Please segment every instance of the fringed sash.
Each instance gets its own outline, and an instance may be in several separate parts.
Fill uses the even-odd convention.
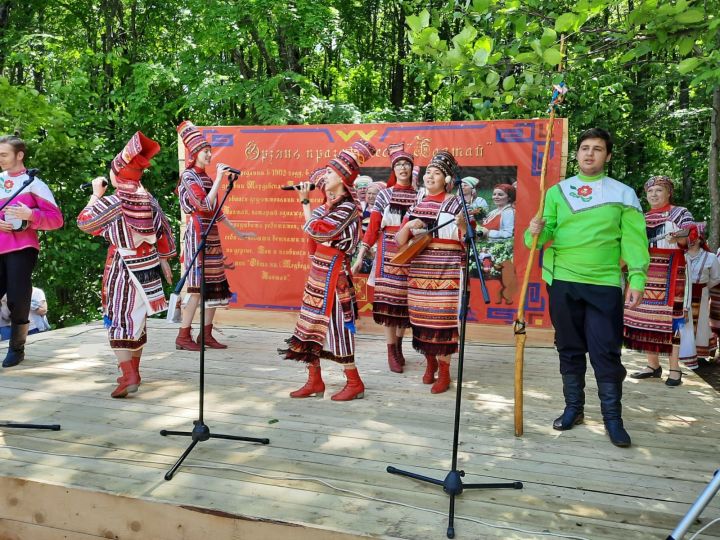
[[[148,316],[166,310],[168,306],[163,290],[161,278],[160,261],[157,251],[151,245],[144,243],[136,250],[118,249],[111,245],[108,256],[112,257],[116,251],[128,270],[132,282],[148,307]]]

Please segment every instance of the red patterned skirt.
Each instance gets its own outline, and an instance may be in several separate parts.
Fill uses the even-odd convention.
[[[278,353],[288,359],[307,362],[311,362],[320,358],[326,358],[341,363],[350,363],[354,361],[355,308],[354,303],[354,292],[346,271],[346,254],[339,250],[319,244],[311,259],[311,267],[304,291],[300,313],[293,336],[286,340],[288,348],[278,349]]]
[[[720,285],[717,285],[709,290],[710,300],[710,312],[709,316],[711,329],[716,335],[720,335]]]
[[[401,227],[397,226],[389,226],[384,229],[381,240],[377,250],[375,270],[375,286],[373,298],[373,318],[376,323],[384,325],[406,328],[410,326],[408,307],[408,278],[409,264],[401,265],[395,265],[390,262],[399,250],[395,240],[395,235]]]
[[[684,253],[679,249],[650,248],[650,263],[643,302],[637,308],[625,308],[624,319],[624,342],[626,347],[640,352],[670,354],[674,345],[679,345],[678,331],[683,323],[683,305],[685,292],[686,264]]]
[[[192,271],[188,274],[187,293],[200,293],[202,268],[204,263],[205,283],[205,293],[206,301],[214,301],[219,304],[227,304],[232,295],[225,273],[225,258],[223,253],[218,225],[214,224],[206,240],[204,258],[200,253],[195,260]],[[208,225],[211,218],[200,217],[197,213],[193,213],[188,221],[184,237],[183,266],[186,270],[194,253],[198,249],[201,239],[202,233]]]
[[[434,239],[427,248],[414,258],[410,265],[408,280],[408,296],[409,316],[413,334],[413,347],[421,353],[431,355],[450,355],[458,351],[458,319],[459,297],[464,256],[464,246],[456,240]]]

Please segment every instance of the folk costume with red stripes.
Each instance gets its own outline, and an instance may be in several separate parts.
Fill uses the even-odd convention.
[[[118,185],[115,194],[101,197],[83,209],[76,221],[80,229],[95,236],[102,236],[110,243],[103,276],[102,299],[105,325],[108,329],[110,345],[113,349],[137,351],[145,345],[147,338],[145,326],[147,316],[167,310],[167,304],[161,281],[160,259],[175,257],[176,249],[171,227],[159,204],[140,184],[141,171],[150,165],[149,160],[161,149],[158,144],[137,132],[123,151],[113,160],[112,169],[115,173]]]
[[[710,302],[709,321],[710,327],[717,341],[720,340],[720,285],[717,285],[709,289]],[[719,249],[715,256],[720,260],[719,253],[720,255],[720,251]]]
[[[379,241],[374,268],[373,318],[376,323],[384,325],[405,328],[410,326],[408,310],[407,289],[408,264],[398,265],[390,262],[399,250],[395,241],[395,234],[399,230],[408,211],[417,201],[417,192],[411,185],[405,186],[396,183],[394,169],[387,188],[379,192],[372,209],[369,226],[362,242],[367,251]],[[391,168],[401,159],[413,164],[413,155],[404,151],[404,144],[400,143],[390,146]]]
[[[669,235],[690,227],[695,223],[691,214],[686,208],[668,204],[660,208],[652,209],[645,214],[646,231],[649,243],[650,262],[643,301],[636,307],[624,307],[624,342],[626,347],[642,352],[668,355],[672,353],[672,348],[680,343],[680,330],[684,324],[684,310],[689,308],[690,292],[687,277],[685,251],[675,242],[669,242]],[[672,194],[672,182],[666,177],[656,176],[646,182],[645,187],[646,192],[651,186],[662,185]]]
[[[215,209],[210,207],[206,197],[214,183],[204,170],[193,166],[185,170],[182,174],[178,190],[181,208],[186,215],[186,229],[184,237],[183,260],[186,270],[192,256],[197,250],[203,234],[215,213]],[[187,293],[199,293],[203,263],[205,267],[205,286],[206,302],[217,305],[227,305],[232,295],[225,272],[225,265],[218,224],[228,218],[220,211],[217,221],[212,227],[206,241],[204,257],[198,255],[192,272],[188,276]]]
[[[436,394],[447,392],[451,382],[450,371],[451,355],[458,350],[458,313],[463,263],[465,258],[465,250],[461,241],[462,231],[455,220],[462,210],[461,194],[455,197],[448,193],[453,177],[458,173],[458,165],[453,155],[443,149],[433,156],[426,170],[424,195],[419,203],[409,211],[403,221],[403,226],[396,236],[404,243],[409,242],[411,234],[431,235],[428,244],[411,260],[408,272],[408,297],[409,315],[413,336],[413,347],[426,356],[426,369],[422,378],[423,384],[432,384],[431,393]],[[434,232],[426,231],[438,227]]]
[[[702,235],[704,231],[704,223],[692,225],[688,239],[689,245],[695,242],[699,243],[699,249],[689,249],[685,255],[689,279],[691,286],[689,320],[680,331],[680,342],[679,359],[690,369],[698,369],[698,358],[705,358],[713,356],[717,347],[717,339],[711,330],[710,321],[710,290],[720,283],[720,264],[716,256],[708,250]]]
[[[432,233],[434,237],[429,246],[411,261],[408,273],[408,295],[409,317],[413,332],[413,348],[426,355],[450,355],[458,351],[458,321],[459,295],[461,283],[461,271],[464,266],[465,250],[460,238],[460,232],[454,221],[456,216],[462,212],[462,205],[457,197],[447,197],[445,192],[435,195],[426,195],[421,202],[410,211],[404,220],[420,219],[425,223],[428,229],[450,221],[450,224]]]
[[[195,157],[200,150],[210,146],[193,124],[185,121],[178,128],[178,132],[182,137],[186,147],[186,169],[182,172],[178,188],[178,192],[181,209],[186,216],[186,228],[183,240],[183,260],[185,272],[201,241],[202,235],[206,230],[215,213],[215,205],[210,206],[207,196],[213,185],[213,181],[206,173],[205,169],[195,166]],[[221,210],[215,223],[210,230],[206,240],[204,256],[200,255],[195,259],[193,270],[189,273],[187,283],[187,293],[199,293],[203,266],[205,275],[205,300],[210,306],[227,305],[232,295],[225,272],[225,264],[218,224],[227,218]]]
[[[303,227],[311,242],[311,268],[303,294],[301,309],[294,334],[288,341],[289,348],[285,352],[286,358],[307,362],[320,358],[327,358],[341,363],[354,362],[354,329],[356,306],[351,292],[352,282],[348,267],[349,255],[353,253],[359,241],[359,209],[350,196],[335,204],[327,203],[315,209],[310,220]]]
[[[277,351],[284,358],[305,362],[308,366],[308,380],[304,386],[289,395],[295,398],[314,396],[323,397],[325,386],[321,376],[320,358],[329,359],[344,365],[344,372],[347,378],[347,385],[331,398],[336,401],[346,401],[364,397],[364,386],[354,365],[355,357],[355,324],[357,309],[350,267],[350,258],[360,241],[361,211],[352,186],[362,164],[377,152],[368,141],[358,140],[329,163],[328,172],[337,173],[342,180],[346,193],[335,201],[327,199],[322,205],[311,212],[310,218],[303,227],[309,238],[311,268],[304,290],[299,315],[293,335],[286,340],[288,347]],[[309,200],[304,200],[301,204],[309,204]]]

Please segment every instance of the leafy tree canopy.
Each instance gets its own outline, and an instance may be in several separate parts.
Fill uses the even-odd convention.
[[[159,4],[145,0],[0,0],[0,133],[19,131],[30,143],[31,162],[45,172],[68,221],[62,231],[44,235],[37,282],[46,289],[55,323],[64,324],[98,318],[98,291],[104,251],[99,241],[77,233],[73,220],[86,201],[76,185],[108,170],[108,163],[134,131],[141,130],[168,148],[176,145],[174,126],[187,117],[200,124],[282,124],[521,118],[545,117],[552,85],[563,77],[570,89],[562,114],[570,119],[571,138],[590,125],[612,130],[617,140],[610,173],[638,188],[650,174],[667,174],[677,180],[676,203],[688,205],[697,219],[710,219],[715,247],[720,216],[720,197],[717,192],[718,114],[720,107],[720,1],[654,0],[468,0],[419,2],[415,0],[215,0],[167,0]],[[146,182],[170,214],[179,212],[172,190],[178,173],[173,151],[159,154]],[[89,284],[77,287],[79,275]]]

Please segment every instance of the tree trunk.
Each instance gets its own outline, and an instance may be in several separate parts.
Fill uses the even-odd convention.
[[[39,67],[37,64],[32,67],[33,71],[34,87],[38,93],[43,93],[44,87],[44,74],[42,64]],[[44,8],[41,8],[38,13],[37,29],[38,33],[45,33],[45,18],[44,16],[45,12]],[[41,56],[45,56],[45,49],[44,42],[40,41],[37,49]]]
[[[692,173],[690,165],[690,155],[685,155],[682,168],[682,190],[683,202],[686,207],[692,199]],[[690,108],[689,85],[687,81],[684,77],[680,82],[679,93],[679,105],[681,110],[686,112]],[[683,130],[691,128],[684,119],[682,123]],[[678,145],[683,145],[682,141],[678,141]],[[690,146],[688,142],[684,142],[688,146]]]
[[[11,8],[11,2],[7,1],[5,2],[0,2],[0,42],[2,42],[8,26],[9,26],[9,20]],[[0,49],[0,75],[4,69],[5,59],[5,55],[4,50]]]
[[[402,5],[395,5],[396,43],[397,54],[393,60],[391,92],[391,102],[394,107],[398,109],[403,106],[404,96],[404,83],[405,79],[404,62],[406,55],[406,31],[404,23],[404,15]]]
[[[245,79],[250,80],[253,78],[253,74],[252,70],[247,62],[246,62],[243,49],[236,47],[231,52],[234,62],[237,66],[241,74]]]
[[[708,183],[710,196],[711,220],[711,227],[709,237],[709,243],[713,252],[717,251],[720,238],[720,194],[718,184],[720,149],[720,86],[716,86],[713,91],[711,118],[711,127],[710,150],[708,170]]]
[[[278,74],[278,70],[276,66],[273,58],[270,54],[252,19],[248,18],[243,21],[243,22],[248,25],[248,30],[254,41],[258,49],[267,69],[266,76],[272,77]]]

